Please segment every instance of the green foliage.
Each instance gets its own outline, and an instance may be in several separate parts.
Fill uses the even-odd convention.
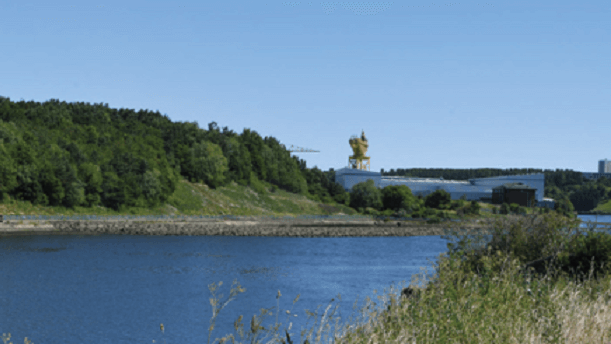
[[[262,194],[266,192],[266,188],[264,184],[255,177],[253,173],[250,178],[250,182],[249,186],[256,192],[260,194]]]
[[[591,183],[582,186],[575,191],[571,193],[569,199],[575,210],[580,211],[588,211],[594,209],[602,199],[606,196],[607,192],[607,188],[603,184],[605,183],[595,184]],[[600,179],[606,179],[605,177]]]
[[[560,213],[566,216],[571,216],[573,213],[574,209],[573,205],[569,199],[565,197],[559,200],[556,200],[555,205],[555,210]]]
[[[154,207],[168,200],[183,177],[194,182],[202,182],[213,188],[225,185],[233,181],[245,186],[251,184],[251,175],[265,185],[275,185],[275,188],[304,195],[309,194],[327,203],[349,204],[349,195],[335,180],[334,171],[323,172],[316,168],[307,169],[304,161],[294,157],[273,137],[262,138],[256,131],[246,129],[239,135],[225,127],[221,130],[215,122],[208,123],[208,130],[201,129],[196,122],[172,122],[167,116],[146,110],[110,109],[107,104],[67,103],[52,99],[44,103],[30,102],[15,102],[0,96],[0,158],[4,162],[0,167],[0,195],[41,205],[75,207],[100,205],[114,209],[125,207]]]
[[[499,211],[500,214],[506,215],[510,213],[510,207],[508,203],[505,203],[501,204]]]
[[[427,218],[429,217],[436,216],[438,213],[435,209],[431,208],[425,208],[423,212],[422,211],[422,216]]]
[[[510,212],[514,214],[518,212],[519,206],[519,205],[515,203],[511,203],[509,206]]]
[[[184,175],[194,182],[200,181],[214,188],[224,185],[225,181],[225,174],[228,170],[227,164],[227,160],[223,155],[221,148],[217,145],[211,142],[201,141],[203,142],[195,143],[190,149],[189,159],[184,168]]]
[[[560,266],[563,271],[582,280],[588,275],[592,268],[593,278],[598,278],[603,274],[608,274],[611,270],[611,235],[607,233],[597,232],[591,232],[586,235],[580,235],[572,244],[570,248],[559,260]]]
[[[413,195],[409,187],[405,185],[397,185],[399,186],[390,185],[382,189],[382,198],[383,208],[389,210],[396,211],[403,210],[408,213],[412,213],[413,211],[417,211],[419,207],[417,200]]]
[[[366,182],[362,182],[357,184],[352,187],[350,194],[350,207],[357,209],[358,208],[365,208],[369,207],[377,209],[381,209],[383,205],[382,202],[382,194],[380,190],[376,187],[374,181],[369,178]]]
[[[426,222],[429,224],[436,224],[441,223],[442,219],[438,216],[435,215],[435,216],[430,217]]]
[[[449,208],[451,200],[450,194],[446,191],[442,189],[439,189],[428,195],[425,200],[425,206],[429,208],[444,209]]]
[[[469,214],[475,215],[479,215],[480,213],[480,208],[481,208],[478,202],[474,200],[470,202],[469,210]]]

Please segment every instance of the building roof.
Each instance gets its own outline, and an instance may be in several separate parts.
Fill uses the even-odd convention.
[[[494,187],[493,190],[506,189],[526,190],[538,190],[535,188],[533,188],[520,182],[516,183],[506,183],[500,186]]]

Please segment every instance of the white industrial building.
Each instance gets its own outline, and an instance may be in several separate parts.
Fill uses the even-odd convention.
[[[470,179],[467,181],[445,180],[441,179],[401,177],[382,176],[380,172],[373,172],[349,168],[343,168],[336,171],[335,178],[337,183],[343,186],[347,192],[356,184],[372,179],[378,188],[383,188],[389,185],[407,185],[415,196],[420,195],[424,197],[438,189],[443,189],[450,193],[452,199],[459,199],[464,194],[468,200],[492,199],[492,188],[508,183],[522,183],[536,189],[535,196],[538,204],[544,202],[544,173],[521,175],[504,176]],[[544,203],[549,203],[550,199],[546,199]]]
[[[606,159],[602,160],[600,160],[598,166],[598,173],[600,174],[611,173],[611,161],[609,161]]]

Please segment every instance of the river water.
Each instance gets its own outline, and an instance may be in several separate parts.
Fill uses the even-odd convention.
[[[447,250],[447,241],[438,236],[354,238],[313,238],[198,236],[38,236],[8,237],[0,239],[0,333],[11,333],[13,343],[21,343],[26,336],[36,344],[129,343],[207,343],[212,311],[208,286],[213,283],[224,282],[215,295],[223,294],[221,301],[227,300],[233,279],[247,290],[240,294],[219,313],[211,340],[233,332],[233,322],[242,314],[245,332],[250,328],[250,318],[264,308],[272,308],[273,315],[264,320],[263,327],[275,323],[277,301],[280,305],[282,329],[292,322],[293,339],[299,339],[302,328],[312,328],[313,318],[309,322],[305,310],[315,311],[319,305],[319,320],[327,305],[339,307],[333,318],[341,317],[340,324],[359,314],[352,311],[356,300],[358,310],[363,306],[365,296],[382,305],[376,297],[393,285],[399,290],[410,283],[412,275],[433,272],[431,265],[439,255]],[[611,216],[598,216],[598,222],[611,222]],[[579,215],[583,220],[594,220],[595,216]],[[292,314],[288,320],[285,311],[292,308]],[[293,306],[293,300],[299,293],[300,299]],[[164,323],[164,334],[160,330],[160,323]],[[278,291],[283,295],[277,300]]]

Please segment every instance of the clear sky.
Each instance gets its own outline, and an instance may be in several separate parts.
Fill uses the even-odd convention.
[[[7,1],[0,1],[0,95],[18,100],[108,103],[109,107],[157,110],[174,121],[197,121],[202,129],[212,120],[239,133],[249,127],[263,136],[274,136],[282,143],[321,151],[317,153],[299,153],[309,166],[324,169],[346,167],[351,150],[347,140],[364,129],[370,145],[371,171],[395,168],[545,168],[596,172],[598,159],[611,158],[611,2],[607,0],[577,1],[489,1],[321,2],[244,1]]]

